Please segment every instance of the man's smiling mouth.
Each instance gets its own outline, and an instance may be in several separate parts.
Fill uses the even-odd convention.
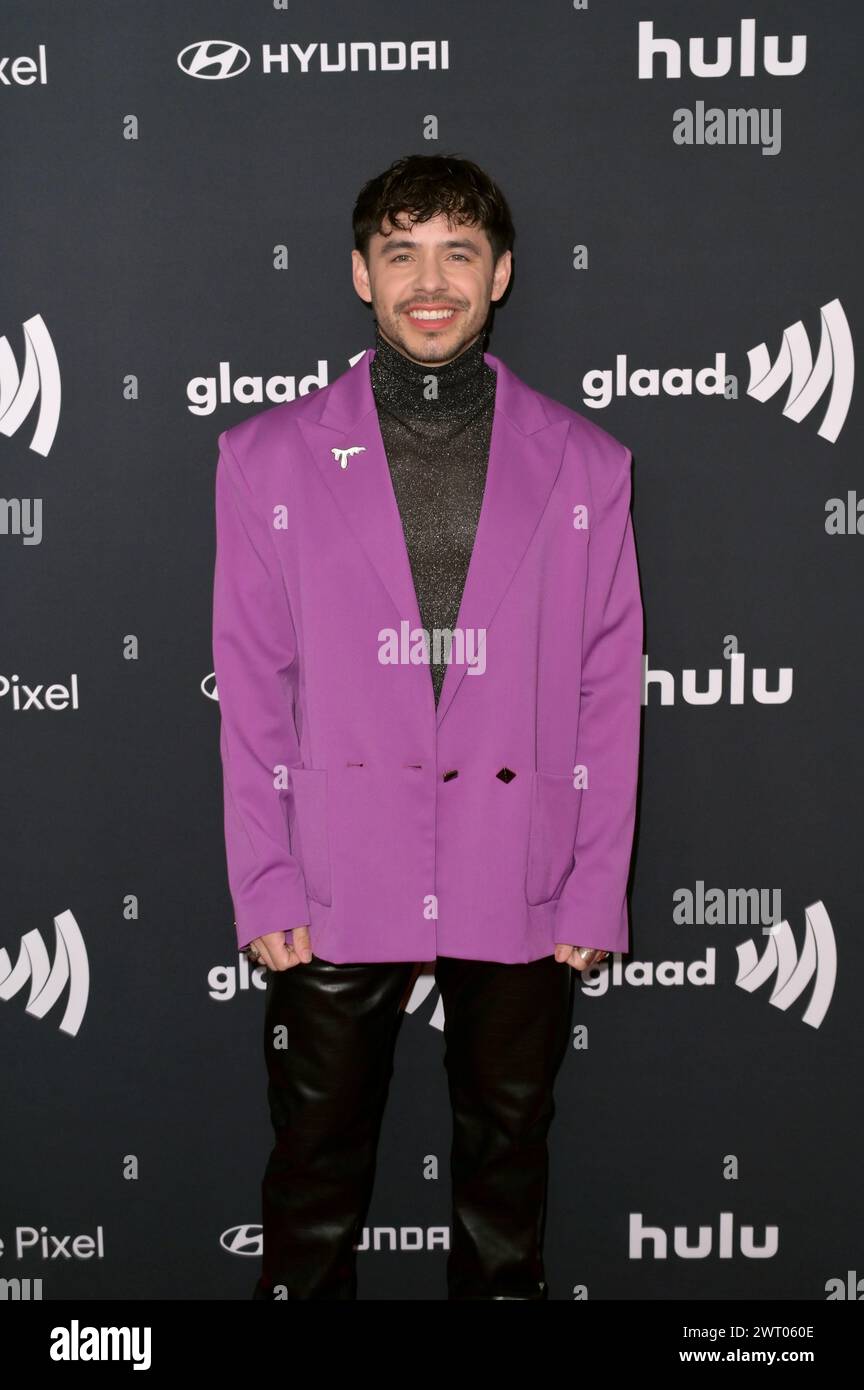
[[[458,311],[452,306],[429,307],[423,306],[418,306],[408,311],[407,317],[418,326],[429,327],[440,327],[450,322]]]

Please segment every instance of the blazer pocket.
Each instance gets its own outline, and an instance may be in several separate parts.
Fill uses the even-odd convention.
[[[297,843],[291,847],[302,867],[308,895],[323,905],[331,906],[331,871],[329,843],[327,769],[292,767],[291,774]]]
[[[535,771],[533,777],[526,877],[526,899],[532,906],[557,897],[572,866],[583,793],[583,789],[574,787],[572,774],[554,774]]]

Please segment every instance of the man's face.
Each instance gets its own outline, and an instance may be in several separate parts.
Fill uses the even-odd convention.
[[[443,213],[424,223],[414,223],[405,232],[385,221],[383,230],[370,238],[368,265],[359,251],[352,250],[354,286],[361,298],[372,305],[382,337],[417,363],[444,365],[465,350],[483,332],[492,302],[501,299],[511,275],[511,252],[505,252],[494,266],[491,245],[484,229],[469,225],[451,226]],[[399,220],[408,223],[405,213],[399,212]]]

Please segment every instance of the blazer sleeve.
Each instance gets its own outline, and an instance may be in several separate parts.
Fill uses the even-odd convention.
[[[258,936],[309,924],[309,910],[302,868],[290,849],[284,793],[276,784],[278,767],[300,764],[300,750],[292,714],[297,651],[296,637],[272,532],[257,510],[251,487],[224,432],[220,435],[215,487],[216,553],[213,588],[212,649],[221,720],[220,751],[223,775],[224,825],[228,880],[234,907],[238,948]]]
[[[635,822],[640,735],[644,621],[630,508],[632,453],[629,448],[589,531],[588,577],[583,630],[581,702],[575,763],[587,769],[575,843],[574,865],[559,896],[555,921],[555,943],[625,952],[629,949],[627,885]]]

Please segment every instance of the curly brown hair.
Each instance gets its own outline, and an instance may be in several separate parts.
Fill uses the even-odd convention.
[[[370,238],[380,231],[386,217],[393,227],[408,230],[398,219],[400,213],[407,212],[412,222],[425,222],[439,214],[446,214],[454,224],[472,223],[484,229],[491,244],[494,265],[505,251],[512,250],[515,234],[511,212],[502,191],[488,175],[473,162],[458,155],[409,155],[398,159],[385,171],[366,182],[358,195],[353,214],[354,245],[367,261]]]

